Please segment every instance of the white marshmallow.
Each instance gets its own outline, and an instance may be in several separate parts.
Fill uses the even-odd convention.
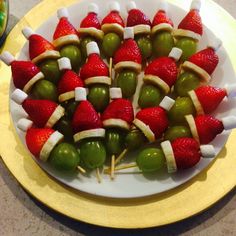
[[[95,53],[96,54],[100,55],[100,51],[98,46],[97,43],[93,41],[94,42],[91,42],[87,43],[86,47],[87,53],[88,56]]]
[[[201,7],[201,0],[193,0],[191,4],[190,10],[191,9],[192,10],[198,10],[199,11]]]
[[[16,89],[11,95],[11,99],[15,102],[20,105],[28,98],[28,95],[23,91],[19,89]]]
[[[167,96],[165,96],[159,105],[161,107],[167,111],[169,111],[171,109],[175,102],[176,101]]]
[[[57,17],[60,19],[64,17],[66,18],[70,17],[69,16],[67,8],[62,8],[58,9],[57,13]]]
[[[137,7],[135,2],[133,1],[132,1],[128,3],[127,6],[127,10],[128,12],[133,9],[136,9]]]
[[[127,39],[134,39],[134,31],[133,27],[127,27],[125,28],[124,29],[124,40]]]
[[[111,2],[109,5],[109,10],[112,11],[120,12],[120,6],[118,2]]]
[[[168,2],[167,4],[166,0],[161,0],[159,4],[158,9],[161,10],[165,12],[167,12],[168,8]]]
[[[223,124],[225,130],[230,130],[236,128],[236,116],[230,116],[226,117],[221,120]]]
[[[175,47],[174,46],[169,54],[169,57],[173,58],[175,61],[178,61],[180,58],[182,54],[182,50],[178,48]]]
[[[29,27],[25,27],[22,31],[22,32],[26,39],[29,39],[30,36],[36,33],[32,30],[33,29]]]
[[[235,97],[236,95],[236,83],[232,84],[227,84],[225,85],[225,89],[227,93],[228,97]]]
[[[15,59],[13,55],[9,52],[8,51],[4,51],[0,56],[0,60],[2,60],[5,64],[9,66],[9,64],[10,66],[12,62],[16,60]]]
[[[122,98],[122,92],[120,88],[110,88],[109,93],[110,91],[110,99],[115,99]]]
[[[72,69],[70,59],[66,57],[62,57],[64,58],[61,58],[57,60],[59,68],[60,71],[65,70],[70,70]]]
[[[25,132],[30,128],[32,127],[33,123],[31,120],[24,118],[20,119],[17,123],[17,128],[24,132]]]
[[[209,40],[208,47],[211,48],[216,51],[221,47],[222,43],[222,42],[219,38],[215,37],[216,38],[212,38]]]
[[[77,87],[76,89],[75,87],[75,101],[86,101],[87,99],[87,93],[86,89],[81,87]]]
[[[200,151],[203,158],[212,158],[216,156],[216,152],[214,146],[212,145],[201,145],[200,147]]]
[[[99,9],[97,4],[93,3],[92,3],[88,5],[88,13],[93,13],[98,14],[99,13]]]

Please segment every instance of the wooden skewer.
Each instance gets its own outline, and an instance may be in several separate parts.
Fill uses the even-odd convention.
[[[111,80],[112,78],[112,71],[113,61],[112,56],[109,61],[109,73]]]
[[[113,180],[115,176],[114,174],[115,164],[115,155],[112,155],[111,160],[110,174],[111,179]]]
[[[101,183],[102,181],[99,168],[97,168],[96,171],[96,175],[98,183]]]
[[[87,171],[80,166],[77,166],[77,168],[81,173],[85,174],[86,172]]]
[[[122,153],[117,157],[115,161],[115,165],[117,165],[124,157],[128,151],[128,149],[124,149]]]

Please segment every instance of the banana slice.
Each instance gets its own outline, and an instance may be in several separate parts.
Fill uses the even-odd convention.
[[[106,127],[116,127],[121,128],[127,130],[131,129],[130,128],[130,125],[125,121],[121,119],[108,119],[103,121],[103,126]]]
[[[178,38],[179,37],[188,37],[198,41],[202,40],[201,39],[201,35],[198,34],[192,31],[188,30],[181,29],[177,29],[173,31],[173,33],[174,37]]]
[[[69,35],[63,36],[53,41],[53,43],[54,47],[59,48],[65,45],[70,44],[79,44],[80,42],[80,41],[77,35],[73,34]]]
[[[112,82],[111,83],[111,78],[106,76],[95,76],[97,77],[92,77],[88,78],[84,81],[87,86],[93,84],[105,84],[110,86]]]
[[[42,72],[40,72],[36,74],[32,79],[28,81],[26,85],[24,86],[23,91],[26,93],[28,93],[32,86],[38,81],[44,78],[44,76]]]
[[[60,58],[60,53],[57,51],[53,50],[49,50],[45,52],[36,57],[31,61],[36,64],[40,62],[45,59],[50,59],[48,58],[56,59]]]
[[[205,114],[205,113],[201,104],[194,90],[190,91],[188,93],[193,103],[198,115],[200,115]]]
[[[62,102],[75,98],[75,91],[69,91],[71,92],[67,92],[60,95],[59,96],[58,98],[59,102]]]
[[[99,137],[104,138],[105,136],[105,129],[101,128],[97,128],[99,129],[94,129],[83,131],[77,133],[73,136],[74,140],[74,142],[78,142],[82,140],[83,139],[90,138]]]
[[[99,40],[102,40],[104,35],[103,31],[101,30],[99,30],[94,27],[89,27],[87,28],[79,28],[78,31],[81,35],[89,35],[93,36]]]
[[[191,115],[186,115],[185,118],[188,124],[192,135],[194,139],[200,143],[200,141],[196,125],[194,119],[195,118]]]
[[[45,126],[46,127],[53,127],[61,118],[62,117],[63,117],[65,113],[65,109],[61,106],[59,104],[47,122]]]
[[[140,73],[142,68],[141,64],[135,63],[137,62],[127,61],[122,61],[124,62],[120,62],[115,65],[114,68],[116,72],[120,72],[123,69],[130,69],[136,71],[138,73]]]
[[[119,24],[115,23],[109,23],[111,24],[106,23],[108,24],[103,24],[101,27],[101,29],[104,33],[105,34],[112,32],[113,34],[113,32],[118,34],[119,36],[123,37],[124,28]]]
[[[159,24],[153,27],[151,31],[152,35],[156,34],[158,32],[163,31],[167,31],[172,32],[173,30],[173,28],[170,24],[166,23],[163,23]]]
[[[133,27],[134,31],[134,35],[141,34],[150,34],[151,30],[150,26],[149,25],[141,24],[139,25],[137,25]]]

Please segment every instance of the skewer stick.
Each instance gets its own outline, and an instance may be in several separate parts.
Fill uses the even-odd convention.
[[[101,183],[102,181],[99,168],[97,168],[96,171],[96,175],[98,183]]]
[[[115,165],[117,165],[124,157],[128,151],[128,149],[124,149],[122,153],[117,157],[115,161]]]
[[[112,78],[112,71],[113,61],[112,57],[110,57],[109,64],[109,73],[111,80]]]
[[[134,167],[138,167],[136,163],[130,163],[132,164],[128,164],[116,167],[115,170],[116,171],[126,169],[133,168]]]
[[[115,162],[115,155],[112,155],[111,160],[110,174],[111,179],[113,180],[115,176],[114,176]]]
[[[81,173],[85,174],[86,172],[87,171],[80,166],[77,166],[77,168]]]

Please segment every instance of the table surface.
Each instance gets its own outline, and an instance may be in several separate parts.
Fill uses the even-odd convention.
[[[236,235],[236,189],[231,192],[226,196],[222,200],[206,211],[198,215],[183,221],[166,226],[156,228],[140,230],[116,230],[107,228],[103,228],[71,220],[49,209],[29,196],[20,186],[12,176],[4,165],[0,158],[0,192],[1,196],[0,205],[0,235],[8,236],[9,235],[55,235],[91,235],[95,236],[102,235],[158,235],[218,235]],[[9,27],[13,26],[27,12],[41,0],[10,0],[10,14]],[[229,12],[236,18],[236,0],[214,0]]]

